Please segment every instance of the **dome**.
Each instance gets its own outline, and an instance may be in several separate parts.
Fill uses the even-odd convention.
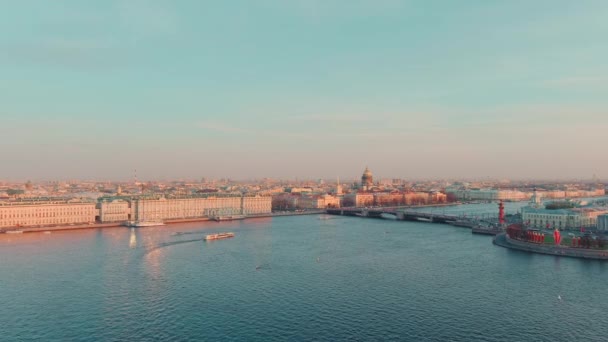
[[[361,184],[363,187],[367,187],[372,185],[373,183],[373,177],[371,172],[366,166],[366,168],[361,178]]]

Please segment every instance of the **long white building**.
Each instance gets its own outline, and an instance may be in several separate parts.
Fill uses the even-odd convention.
[[[97,222],[106,223],[134,221],[187,219],[233,215],[255,215],[271,213],[272,198],[268,196],[215,195],[189,196],[174,198],[166,198],[161,196],[137,198],[121,197],[110,197],[100,198],[97,203],[91,200],[79,200],[75,199],[15,201],[0,202],[0,228],[67,225],[78,224],[91,224]]]
[[[448,189],[445,191],[460,200],[491,201],[497,201],[501,200],[508,201],[520,201],[529,199],[533,196],[533,192],[526,192],[517,190],[495,189]],[[568,198],[591,197],[601,196],[605,195],[605,189],[597,189],[595,190],[573,190],[569,191],[559,190],[549,190],[537,191],[538,194],[545,198],[551,198],[555,199],[562,198]]]
[[[271,204],[272,200],[270,196],[213,195],[203,196],[185,196],[174,198],[166,198],[162,196],[153,196],[129,199],[125,201],[119,200],[104,199],[100,201],[100,222],[133,221],[150,221],[184,219],[236,215],[251,215],[271,213]]]
[[[0,227],[21,227],[62,225],[94,223],[97,212],[95,201],[91,201],[71,199],[72,200],[48,200],[26,201],[18,201],[0,202]]]

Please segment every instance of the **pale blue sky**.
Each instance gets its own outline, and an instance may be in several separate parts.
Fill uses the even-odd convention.
[[[130,179],[135,168],[143,179],[194,177],[272,177],[295,178],[358,177],[367,164],[378,177],[591,178],[592,174],[608,179],[608,159],[604,156],[608,126],[608,2],[559,0],[461,1],[406,0],[323,0],[193,1],[138,0],[68,1],[0,0],[0,135],[2,139],[0,179],[44,179],[63,178]]]

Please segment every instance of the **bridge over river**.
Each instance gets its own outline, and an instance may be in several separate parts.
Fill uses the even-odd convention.
[[[391,217],[398,220],[411,221],[420,221],[440,223],[450,223],[460,221],[464,221],[461,216],[453,215],[439,214],[424,212],[400,210],[393,208],[342,208],[340,209],[327,209],[327,214],[331,215],[354,216],[373,218],[389,218]]]
[[[336,209],[327,209],[326,213],[330,215],[353,216],[365,218],[390,219],[405,221],[417,221],[444,224],[449,224],[455,226],[464,227],[473,229],[473,233],[486,234],[494,235],[502,230],[496,227],[492,223],[482,220],[478,220],[458,215],[442,214],[408,210],[401,208],[338,208]]]

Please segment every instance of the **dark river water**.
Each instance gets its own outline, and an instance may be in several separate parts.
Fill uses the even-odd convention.
[[[175,225],[134,230],[122,228],[0,236],[0,341],[381,341],[608,341],[608,263],[528,254],[493,246],[490,237],[473,235],[466,229],[436,224],[315,215],[216,223],[210,222]],[[235,232],[236,238],[209,242],[201,241],[205,234],[228,231]]]

